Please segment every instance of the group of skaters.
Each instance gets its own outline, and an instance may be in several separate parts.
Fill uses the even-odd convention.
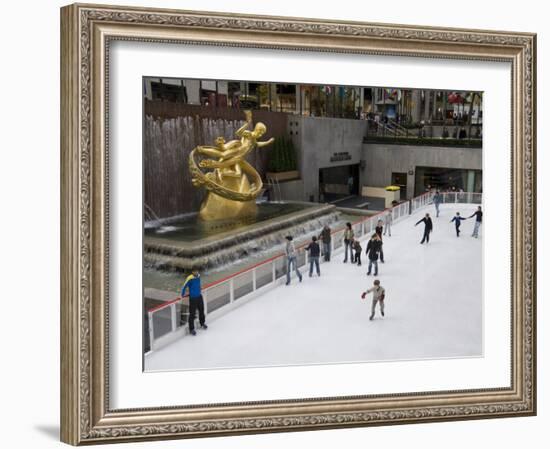
[[[386,209],[382,219],[378,220],[375,230],[368,241],[365,252],[368,259],[368,266],[367,275],[371,275],[374,269],[374,276],[378,276],[378,261],[385,264],[383,246],[383,235],[391,236],[391,228],[393,221],[392,209]],[[320,258],[322,254],[326,263],[331,259],[331,229],[327,224],[318,236],[313,236],[310,243],[304,248],[308,252],[309,268],[309,277],[313,277],[314,269],[320,277]],[[362,265],[361,257],[363,248],[359,239],[355,237],[352,224],[348,222],[344,231],[343,241],[344,247],[344,258],[343,263],[349,262],[358,266]],[[287,268],[286,285],[290,284],[292,270],[294,270],[300,283],[303,278],[298,266],[297,259],[297,253],[292,236],[288,236],[285,251],[287,259]],[[373,287],[362,294],[363,299],[368,293],[373,293],[373,299],[370,319],[374,319],[376,304],[380,304],[380,312],[384,317],[384,304],[385,290],[380,284],[379,280],[375,279]],[[471,237],[478,237],[483,215],[480,205],[470,217],[463,218],[458,211],[451,221],[455,223],[456,236],[459,238],[461,221],[475,217],[475,223]],[[428,243],[433,229],[433,220],[427,212],[415,225],[423,223],[424,227],[421,244]],[[439,217],[442,196],[439,191],[434,194],[433,200],[436,210],[436,216]],[[323,244],[323,252],[318,242]]]
[[[383,219],[378,220],[375,230],[368,242],[365,250],[368,260],[368,268],[367,275],[371,275],[374,268],[374,276],[378,276],[378,260],[385,264],[382,239],[386,234],[391,237],[391,226],[393,222],[393,215],[390,208],[384,214]],[[314,271],[320,276],[320,258],[322,253],[325,262],[331,261],[332,233],[330,227],[325,225],[318,237],[314,235],[305,249],[308,253],[309,267],[309,277],[313,277]],[[349,263],[362,266],[361,256],[363,249],[360,241],[355,235],[352,224],[348,222],[344,232],[344,258],[343,263]],[[286,285],[290,284],[292,271],[294,270],[299,281],[302,282],[303,276],[298,267],[297,258],[297,251],[292,236],[287,236],[285,251],[287,262]],[[373,293],[370,320],[373,320],[377,303],[380,307],[380,312],[384,317],[384,304],[385,290],[380,284],[379,280],[375,278],[373,286],[361,295],[364,300],[368,293]],[[321,253],[320,241],[324,249]]]
[[[367,244],[365,252],[369,262],[367,275],[370,275],[374,267],[374,276],[378,275],[378,260],[385,264],[382,239],[387,234],[391,237],[391,226],[393,222],[392,212],[388,209],[385,214],[383,219],[378,220],[375,230]],[[320,258],[322,254],[325,262],[331,261],[331,252],[332,232],[329,226],[325,225],[318,237],[314,235],[305,249],[308,253],[309,267],[309,277],[313,277],[314,271],[320,276]],[[344,258],[343,263],[350,263],[358,266],[362,265],[361,257],[363,250],[360,240],[356,237],[351,223],[347,222],[344,234]],[[298,267],[297,258],[297,251],[292,236],[288,235],[286,239],[285,253],[287,261],[287,268],[286,285],[290,284],[292,270],[295,272],[299,282],[302,282],[303,276]],[[323,248],[322,252],[319,242],[321,242]]]
[[[473,237],[478,238],[479,231],[480,225],[481,227],[483,213],[479,205],[476,212],[470,216],[465,218],[460,215],[460,212],[456,212],[456,214],[451,221],[455,223],[455,229],[457,238],[460,236],[460,231],[461,221],[476,217],[476,218],[472,234],[470,235]]]
[[[385,227],[382,219],[378,220],[375,230],[368,241],[365,252],[368,259],[368,268],[367,275],[370,275],[374,267],[374,276],[378,275],[378,259],[381,263],[385,263],[384,258],[383,245],[382,236],[388,233],[391,237],[391,230],[392,216],[391,211],[386,213],[384,217],[386,222]],[[348,263],[348,253],[350,262],[361,266],[361,254],[363,249],[359,240],[355,238],[354,232],[350,223],[346,223],[346,228],[344,232],[344,250],[345,256],[343,262]]]
[[[459,211],[457,212],[450,222],[455,224],[455,228],[456,236],[459,237],[460,233],[461,222],[464,220],[475,217],[475,222],[471,237],[478,238],[479,234],[479,230],[482,223],[482,219],[483,213],[480,205],[477,209],[473,214],[466,218],[461,216]],[[423,219],[416,223],[424,222],[425,226],[425,232],[421,244],[425,241],[429,242],[429,234],[433,229],[433,224],[428,214]],[[436,217],[439,217],[440,213],[440,206],[443,201],[443,196],[440,191],[436,191],[432,198],[432,201],[435,207],[436,213]]]
[[[378,276],[378,260],[385,264],[383,248],[383,235],[391,236],[391,228],[393,221],[392,209],[387,209],[384,213],[383,218],[378,220],[375,230],[368,241],[365,252],[368,259],[368,268],[367,275],[371,275],[374,268],[374,276]],[[197,335],[194,326],[195,316],[198,311],[199,323],[202,329],[206,330],[208,327],[205,322],[204,305],[201,289],[200,275],[197,269],[193,269],[191,274],[187,277],[181,292],[181,298],[183,299],[186,289],[189,289],[189,314],[187,318],[190,335]],[[325,262],[331,261],[332,232],[329,226],[325,225],[319,235],[313,237],[305,249],[308,253],[309,267],[309,277],[313,277],[314,269],[320,277],[320,258],[322,254]],[[343,264],[349,262],[358,266],[362,265],[361,256],[363,249],[359,240],[355,236],[352,225],[348,221],[344,233],[344,257]],[[298,267],[297,258],[297,251],[292,236],[286,236],[286,242],[285,253],[287,261],[286,285],[290,284],[292,271],[294,270],[298,279],[302,282],[303,276]],[[385,290],[381,285],[379,280],[375,279],[372,287],[362,293],[363,300],[368,294],[373,293],[370,320],[374,318],[377,304],[379,306],[381,315],[384,316],[384,306]],[[477,211],[467,218],[461,217],[458,211],[451,221],[455,223],[456,235],[460,236],[460,225],[463,220],[475,217],[476,221],[473,230],[472,237],[477,238],[482,221],[483,213],[479,205]],[[428,243],[430,235],[433,230],[433,222],[428,212],[415,226],[424,222],[424,230],[421,244]],[[437,191],[433,198],[437,216],[439,216],[439,206],[442,200]],[[185,322],[182,309],[182,325]]]
[[[458,237],[460,236],[460,232],[461,222],[468,219],[475,217],[475,222],[471,236],[478,239],[480,226],[481,226],[483,213],[479,205],[478,208],[473,214],[466,218],[461,216],[460,212],[456,212],[455,216],[451,219],[450,223],[454,222],[456,235]],[[415,224],[415,226],[421,223],[424,223],[424,230],[422,240],[419,242],[422,244],[429,243],[429,239],[430,235],[433,230],[433,223],[429,213],[426,213],[425,217],[424,217]]]

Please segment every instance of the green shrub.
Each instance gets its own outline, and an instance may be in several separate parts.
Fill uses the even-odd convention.
[[[292,141],[293,140],[283,137],[277,137],[275,140],[269,154],[268,165],[268,171],[278,173],[276,172],[292,171],[297,169],[297,161],[296,150]]]

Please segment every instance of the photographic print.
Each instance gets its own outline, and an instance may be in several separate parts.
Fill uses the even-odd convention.
[[[536,35],[524,33],[204,12],[74,4],[61,9],[61,440],[74,445],[535,415],[536,411],[536,182]]]
[[[437,90],[382,86],[376,87],[270,82],[143,77],[143,143],[144,227],[143,270],[144,298],[143,331],[145,371],[253,367],[467,357],[483,356],[482,284],[483,260],[483,93],[475,91]]]

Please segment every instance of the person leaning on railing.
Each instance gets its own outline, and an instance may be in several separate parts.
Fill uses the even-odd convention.
[[[344,232],[345,257],[343,262],[347,264],[348,256],[348,250],[349,248],[350,259],[353,260],[353,251],[351,245],[354,238],[354,234],[351,223],[349,222],[347,223],[346,224],[346,228]]]
[[[202,296],[200,275],[198,269],[193,268],[191,274],[186,279],[181,291],[181,300],[184,298],[186,289],[189,289],[189,315],[188,319],[189,333],[196,336],[196,332],[194,326],[195,315],[198,309],[200,328],[207,329],[208,327],[205,322],[204,301]]]
[[[302,276],[297,263],[297,252],[293,240],[293,236],[287,236],[286,239],[287,241],[285,249],[285,253],[287,260],[287,270],[286,285],[289,285],[291,279],[290,274],[292,270],[292,265],[294,264],[295,271],[298,278],[301,283],[302,281]]]

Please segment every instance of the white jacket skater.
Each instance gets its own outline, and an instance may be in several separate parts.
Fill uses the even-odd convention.
[[[363,299],[367,295],[372,292],[373,296],[371,308],[371,314],[368,320],[373,320],[375,315],[376,305],[379,304],[380,308],[381,315],[384,316],[384,308],[385,290],[380,284],[380,282],[377,278],[373,283],[373,287],[370,288],[362,294]]]
[[[387,232],[390,237],[391,235],[391,226],[393,222],[393,214],[392,209],[387,209],[385,214],[384,215],[384,225],[385,223],[384,231],[383,235],[386,235]]]

